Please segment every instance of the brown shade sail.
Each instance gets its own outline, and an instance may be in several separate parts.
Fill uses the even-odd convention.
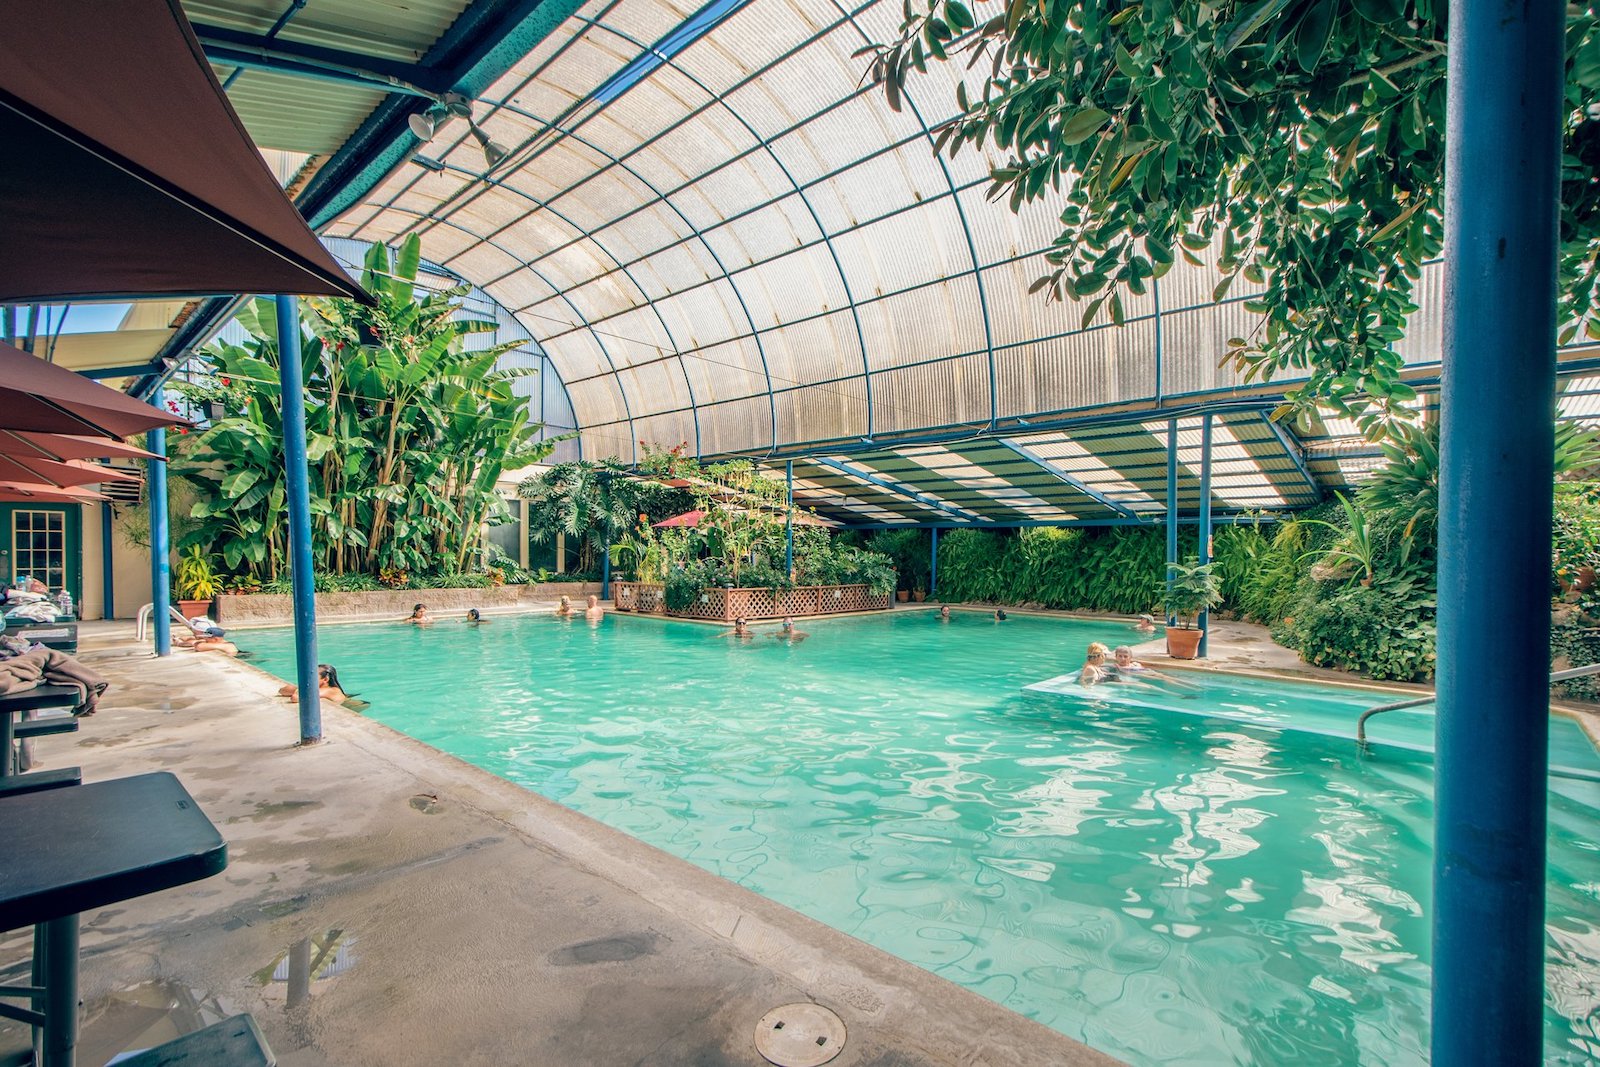
[[[82,503],[104,501],[110,499],[99,493],[78,487],[58,487],[36,482],[20,482],[0,481],[0,503],[32,503],[39,502],[62,503]]]
[[[0,455],[0,481],[21,482],[37,481],[61,487],[98,484],[111,481],[140,482],[142,478],[129,472],[117,471],[82,461],[58,462],[40,458],[23,458]]]
[[[183,296],[246,293],[349,296],[369,303],[371,298],[347,276],[308,228],[270,172],[220,88],[176,0],[56,0],[42,8],[29,0],[0,0],[0,141],[9,159],[0,174],[0,303],[156,295]]]
[[[35,431],[78,434],[92,433],[120,437],[157,427],[188,424],[185,419],[145,403],[6,344],[0,343],[0,430]]]
[[[64,434],[0,430],[0,455],[11,455],[23,458],[34,457],[59,460],[127,458],[165,462],[165,458],[142,448],[104,437],[93,437]]]

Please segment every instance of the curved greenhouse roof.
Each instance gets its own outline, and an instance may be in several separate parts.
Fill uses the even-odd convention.
[[[1176,429],[1181,508],[1196,504],[1200,411],[1214,411],[1216,507],[1233,510],[1303,506],[1369,467],[1375,451],[1338,420],[1292,429],[1265,420],[1284,384],[1247,383],[1220,361],[1228,338],[1249,333],[1257,320],[1240,305],[1253,294],[1241,277],[1224,301],[1212,299],[1218,271],[1180,262],[1143,297],[1125,298],[1127,325],[1082,324],[1083,307],[1026,295],[1060,226],[1049,204],[1026,205],[1019,215],[985,199],[993,156],[967,150],[953,160],[933,155],[930,131],[955,113],[961,63],[939,64],[912,81],[903,111],[890,110],[856,51],[897,31],[897,4],[847,6],[827,0],[716,0],[698,9],[661,0],[608,0],[565,9],[544,0],[500,41],[519,42],[492,76],[461,75],[477,123],[510,155],[487,170],[481,138],[456,118],[425,145],[406,132],[385,149],[362,141],[378,112],[344,142],[343,153],[366,151],[373,181],[310,197],[334,236],[385,242],[418,232],[427,257],[482,288],[542,346],[570,398],[582,456],[637,459],[641,446],[686,443],[697,455],[795,459],[796,494],[846,522],[1135,520],[1164,510],[1167,438]],[[1420,308],[1402,345],[1412,381],[1426,390],[1437,377],[1442,270],[1425,267],[1416,294]],[[302,49],[351,42],[338,23],[347,0],[329,0],[316,19],[288,23],[281,38]],[[425,54],[412,79],[438,90],[435,60],[489,0],[477,0]],[[259,30],[230,0],[191,0],[201,17]],[[308,100],[342,116],[334,98],[369,92],[306,79]],[[249,82],[267,75],[250,69],[234,92],[244,114],[257,104]],[[263,134],[295,127],[279,107],[261,121]],[[1569,415],[1592,403],[1575,377]],[[442,25],[459,0],[427,0]],[[421,111],[426,99],[397,97],[405,112]],[[331,184],[339,156],[311,184]],[[1575,351],[1567,373],[1593,370]]]

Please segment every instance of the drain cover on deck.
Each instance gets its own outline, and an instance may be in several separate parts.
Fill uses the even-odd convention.
[[[843,1048],[846,1037],[846,1027],[841,1018],[829,1009],[810,1003],[795,1003],[773,1009],[764,1016],[756,1027],[755,1042],[757,1049],[765,1059],[779,1067],[817,1067],[835,1058]]]

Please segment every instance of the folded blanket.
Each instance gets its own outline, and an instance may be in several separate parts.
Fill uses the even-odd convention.
[[[71,685],[80,689],[81,698],[73,714],[87,715],[95,713],[98,700],[109,685],[109,681],[71,656],[57,650],[48,648],[0,661],[0,696],[32,690],[42,684]]]
[[[40,601],[23,604],[7,611],[5,617],[9,619],[27,622],[42,623],[52,623],[59,617],[59,613],[55,605],[45,600]]]

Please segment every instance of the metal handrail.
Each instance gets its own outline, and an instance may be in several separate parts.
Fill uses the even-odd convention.
[[[145,640],[147,629],[150,623],[154,608],[154,604],[148,603],[139,608],[136,618],[136,640],[141,643]],[[189,626],[188,619],[184,617],[177,608],[169,604],[168,611],[172,619],[185,627]]]
[[[1412,699],[1379,706],[1366,710],[1358,719],[1355,738],[1360,746],[1367,746],[1365,727],[1367,720],[1374,715],[1384,712],[1409,708],[1434,703],[1437,698],[1433,694],[1425,697]],[[1581,676],[1600,674],[1600,663],[1553,672],[1549,676],[1549,683],[1553,685],[1558,682]]]

